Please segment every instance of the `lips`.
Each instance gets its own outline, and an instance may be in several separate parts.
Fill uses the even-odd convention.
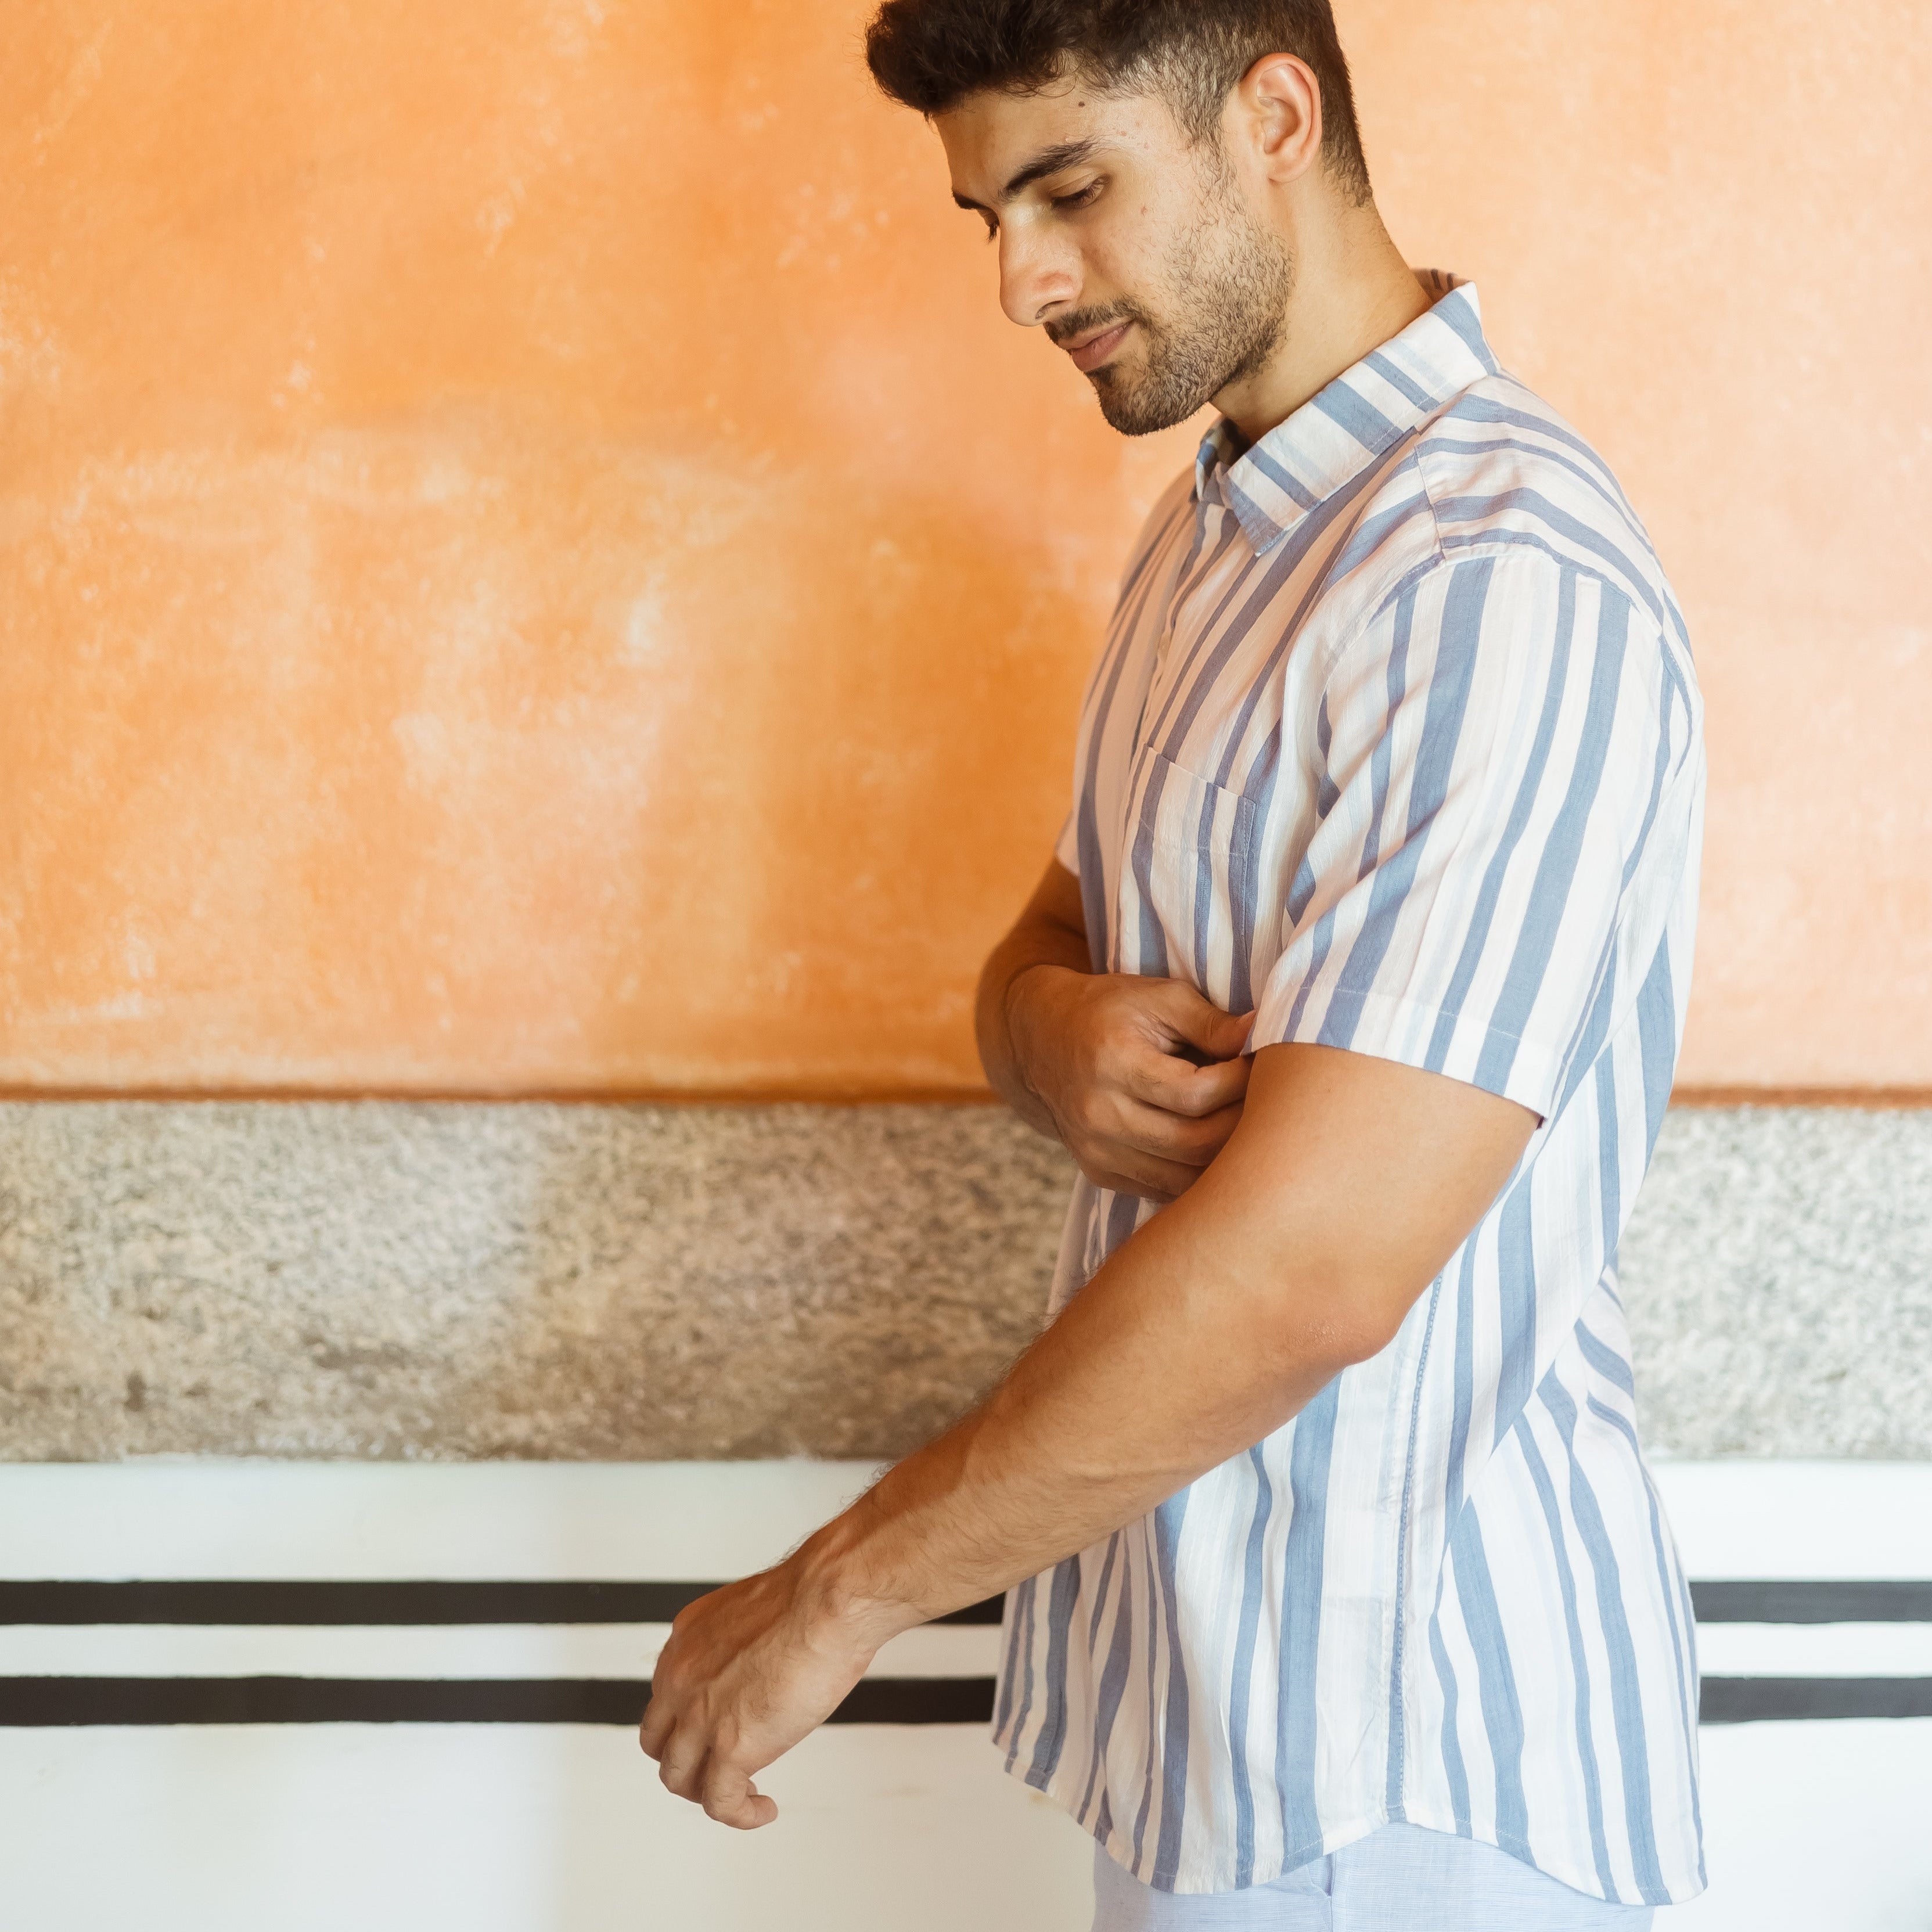
[[[1131,321],[1124,321],[1077,344],[1063,345],[1076,367],[1084,373],[1090,373],[1106,362],[1119,348],[1132,326]]]

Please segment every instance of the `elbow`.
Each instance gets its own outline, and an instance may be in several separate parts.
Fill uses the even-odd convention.
[[[1381,1354],[1393,1342],[1400,1330],[1407,1311],[1406,1304],[1400,1312],[1379,1306],[1356,1311],[1350,1319],[1338,1324],[1334,1346],[1336,1371],[1364,1363]]]
[[[1379,1271],[1344,1267],[1323,1271],[1312,1280],[1305,1271],[1298,1285],[1298,1320],[1274,1324],[1284,1354],[1304,1370],[1312,1367],[1326,1379],[1380,1355],[1394,1341],[1427,1283],[1416,1285]]]

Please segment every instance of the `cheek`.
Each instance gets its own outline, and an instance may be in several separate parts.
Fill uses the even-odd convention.
[[[1106,305],[1123,298],[1144,306],[1165,279],[1157,256],[1147,247],[1150,230],[1139,217],[1095,229],[1082,238],[1083,305]]]
[[[1201,196],[1154,183],[1120,202],[1117,218],[1097,227],[1087,250],[1090,270],[1096,283],[1104,281],[1114,295],[1124,296],[1152,311],[1162,307],[1164,296],[1187,284],[1191,263],[1205,241],[1210,248],[1219,245],[1210,233],[1216,224],[1216,211]]]

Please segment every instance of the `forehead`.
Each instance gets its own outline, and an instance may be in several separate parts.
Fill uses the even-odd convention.
[[[1156,94],[1140,92],[1103,93],[1076,81],[1065,81],[1037,92],[1020,94],[983,89],[934,119],[948,160],[954,194],[982,206],[994,207],[1007,197],[1008,184],[1042,157],[1056,150],[1090,142],[1094,158],[1138,156],[1155,160],[1168,158],[1185,148],[1185,137],[1171,110]]]

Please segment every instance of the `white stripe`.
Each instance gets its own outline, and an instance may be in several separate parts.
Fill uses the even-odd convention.
[[[457,1679],[648,1677],[670,1630],[664,1624],[440,1627],[0,1626],[0,1676],[224,1677],[260,1675],[336,1678]],[[998,1666],[999,1634],[995,1626],[933,1626],[905,1632],[883,1646],[866,1675],[876,1677],[952,1678],[990,1676]]]
[[[1800,1461],[1664,1462],[1652,1466],[1690,1574],[1700,1579],[1932,1578],[1932,1464]]]
[[[1820,1624],[1707,1624],[1699,1626],[1699,1662],[1706,1676],[1820,1678],[1932,1677],[1932,1623]]]
[[[122,1465],[0,1465],[0,1578],[240,1579],[724,1580],[770,1565],[868,1485],[878,1472],[872,1463],[785,1461],[610,1465],[514,1462],[435,1465],[159,1459]]]

